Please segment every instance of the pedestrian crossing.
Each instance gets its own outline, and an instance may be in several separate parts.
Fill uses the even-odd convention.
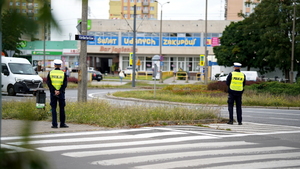
[[[84,160],[88,166],[99,166],[99,168],[152,169],[170,169],[181,168],[185,169],[206,168],[214,169],[235,168],[300,168],[300,147],[295,145],[260,142],[248,141],[242,136],[249,136],[249,133],[241,133],[228,130],[216,130],[212,128],[199,127],[195,126],[168,126],[164,127],[150,127],[131,129],[124,129],[68,133],[46,134],[30,136],[30,140],[28,144],[32,145],[35,149],[19,149],[21,151],[42,151],[46,153],[57,153],[64,157]],[[17,149],[23,144],[22,137],[3,137],[1,147],[5,146],[10,149]]]

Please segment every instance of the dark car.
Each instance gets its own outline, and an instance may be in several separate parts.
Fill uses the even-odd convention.
[[[103,78],[102,73],[98,71],[88,71],[89,75],[90,73],[92,77],[92,82],[94,80],[101,81]]]

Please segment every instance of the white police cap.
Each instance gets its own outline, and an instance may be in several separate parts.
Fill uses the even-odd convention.
[[[234,67],[241,67],[243,65],[240,63],[235,62],[234,65]]]
[[[61,65],[62,64],[62,60],[58,59],[55,59],[54,62],[55,65]]]

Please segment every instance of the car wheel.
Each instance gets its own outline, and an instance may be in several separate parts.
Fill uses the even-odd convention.
[[[97,81],[100,82],[98,81],[102,81],[98,79]]]
[[[8,95],[11,96],[15,96],[16,94],[16,93],[13,86],[11,85],[9,85],[7,91],[8,91]]]

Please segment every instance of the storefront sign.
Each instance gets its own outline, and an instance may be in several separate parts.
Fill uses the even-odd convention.
[[[110,45],[108,46],[118,45],[119,41],[119,38],[117,37],[101,36],[93,36],[96,38],[92,41],[88,41],[87,44],[88,45]]]
[[[62,55],[62,52],[60,51],[45,51],[45,55]],[[32,51],[32,55],[44,55],[44,51]]]
[[[112,53],[128,53],[133,51],[133,48],[131,47],[111,47],[101,46],[99,51],[101,52]],[[137,47],[136,49],[136,53],[138,51]]]

